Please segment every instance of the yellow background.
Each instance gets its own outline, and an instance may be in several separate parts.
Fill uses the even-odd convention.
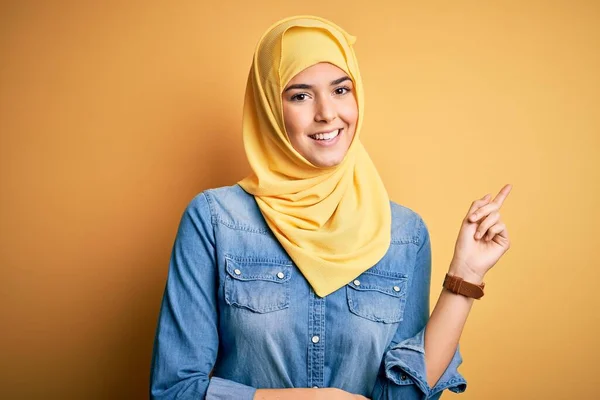
[[[600,3],[593,1],[437,1],[217,1],[176,2],[3,2],[0,11],[0,283],[0,384],[3,399],[146,399],[153,337],[172,244],[182,211],[194,195],[207,188],[232,184],[248,173],[240,132],[243,94],[254,46],[265,29],[278,19],[295,14],[315,14],[333,20],[358,38],[356,49],[366,89],[366,117],[362,137],[393,199],[421,214],[430,228],[433,255],[432,308],[437,299],[461,222],[472,201],[490,192],[495,195],[506,182],[514,186],[501,212],[511,234],[512,247],[486,277],[486,297],[475,303],[461,339],[464,362],[460,369],[469,382],[462,399],[566,399],[594,397],[598,390],[599,289],[600,95]]]

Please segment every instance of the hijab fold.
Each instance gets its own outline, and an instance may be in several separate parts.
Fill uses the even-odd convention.
[[[261,212],[271,230],[318,296],[323,297],[342,287],[378,262],[386,253],[390,244],[391,228],[391,214],[388,194],[373,164],[359,138],[364,112],[363,87],[353,47],[356,38],[333,23],[321,18],[309,15],[286,18],[276,23],[267,30],[258,42],[248,78],[243,111],[243,135],[245,151],[253,173],[238,183],[243,189],[254,196]],[[358,108],[358,118],[354,138],[342,162],[334,167],[318,167],[313,165],[294,149],[285,131],[281,95],[288,82],[301,71],[319,62],[329,62],[346,72],[353,82]]]

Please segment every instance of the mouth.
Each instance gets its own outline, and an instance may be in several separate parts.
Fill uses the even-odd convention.
[[[309,135],[310,138],[318,142],[327,143],[332,142],[342,134],[343,128],[342,128],[331,131],[313,134],[314,135]]]

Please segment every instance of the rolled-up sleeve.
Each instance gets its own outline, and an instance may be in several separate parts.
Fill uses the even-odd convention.
[[[239,383],[216,377],[211,378],[206,397],[207,400],[253,400],[256,390],[256,389]]]
[[[219,346],[217,304],[217,285],[218,280],[215,257],[215,243],[210,210],[205,194],[200,194],[191,201],[182,216],[172,250],[167,281],[161,304],[152,357],[150,384],[150,398],[159,400],[174,399],[248,399],[252,399],[256,389],[232,381],[210,376],[216,359]]]
[[[419,248],[417,252],[415,267],[411,278],[404,316],[394,338],[383,357],[381,372],[372,397],[374,400],[399,399],[407,400],[418,399],[439,399],[445,389],[458,393],[465,392],[467,382],[457,369],[462,362],[459,344],[452,359],[446,369],[433,388],[429,386],[426,377],[426,370],[424,340],[426,325],[430,315],[430,306],[429,302],[431,275],[431,244],[428,228],[421,218],[419,224]]]

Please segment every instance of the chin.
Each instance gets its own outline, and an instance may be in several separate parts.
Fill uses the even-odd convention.
[[[342,161],[342,159],[334,158],[330,159],[322,160],[317,160],[311,161],[315,166],[324,168],[329,167],[333,167],[339,165]]]

